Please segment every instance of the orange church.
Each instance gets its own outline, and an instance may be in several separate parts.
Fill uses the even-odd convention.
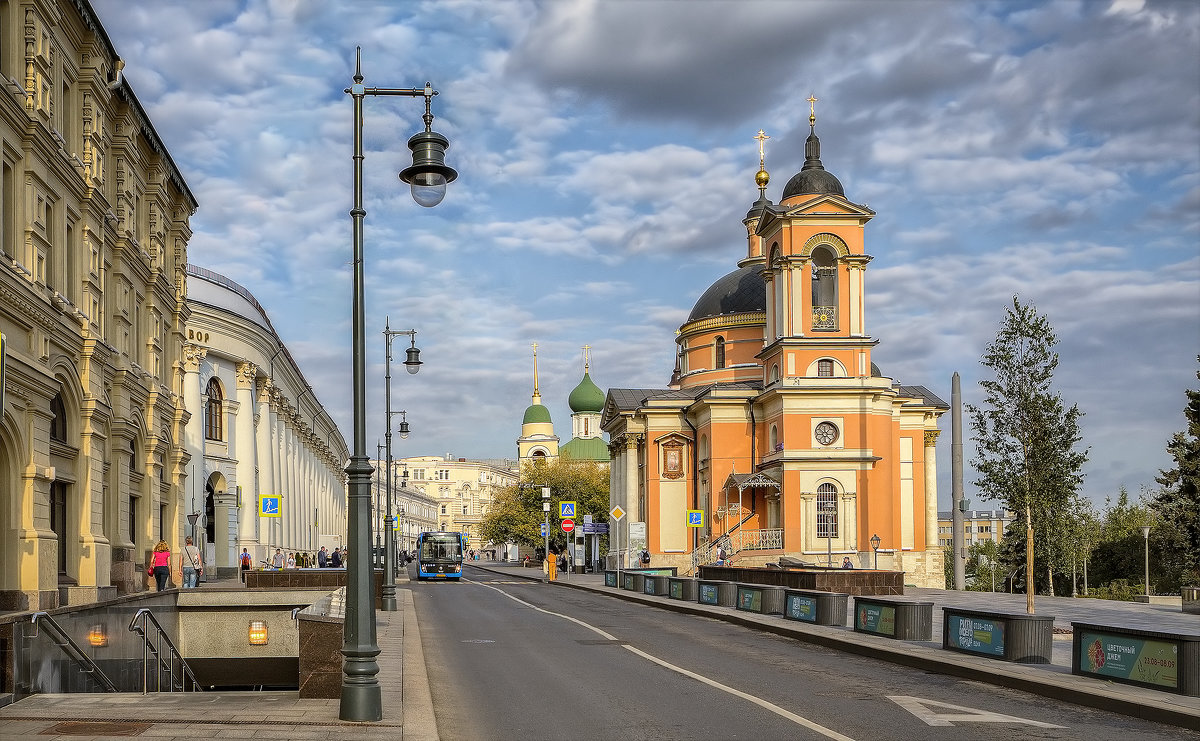
[[[841,566],[846,557],[856,567],[904,570],[906,584],[944,587],[943,556],[938,542],[935,445],[939,418],[949,406],[922,386],[903,385],[882,373],[870,356],[877,341],[866,332],[865,280],[871,256],[866,253],[865,227],[875,212],[848,199],[839,180],[822,165],[812,114],[803,167],[786,185],[778,205],[768,201],[760,131],[759,197],[746,215],[747,247],[737,269],[718,279],[699,299],[678,334],[676,370],[667,389],[609,389],[600,425],[611,439],[610,499],[627,514],[617,522],[622,552],[649,550],[654,566],[678,566],[680,575],[712,560],[718,543],[740,565],[761,565],[788,557],[808,564]]]

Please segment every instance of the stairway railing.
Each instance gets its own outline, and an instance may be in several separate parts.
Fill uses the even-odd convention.
[[[142,671],[143,681],[142,694],[147,694],[150,690],[151,663],[153,663],[154,691],[158,692],[193,691],[202,691],[197,679],[176,647],[152,613],[148,608],[141,608],[134,615],[129,625],[129,630],[139,635],[143,643]],[[167,680],[167,688],[163,689],[164,674]]]
[[[108,692],[117,692],[118,688],[114,684],[91,658],[63,629],[47,612],[41,611],[34,613],[31,617],[34,632],[32,637],[36,638],[39,634],[39,630],[43,625],[48,636],[82,671],[90,676]]]
[[[720,545],[724,544],[730,552],[729,557],[738,550],[733,547],[732,535],[737,531],[756,513],[750,509],[742,519],[726,532],[703,546],[693,550],[692,556],[691,575],[697,575],[699,565],[712,562],[716,550]]]

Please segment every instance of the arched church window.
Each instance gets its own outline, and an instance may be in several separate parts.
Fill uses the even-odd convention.
[[[132,474],[138,472],[137,463],[139,455],[136,438],[130,441],[130,458],[129,469]]]
[[[205,408],[205,439],[218,441],[223,440],[223,402],[221,386],[218,380],[214,377],[209,380],[206,393],[208,397]]]
[[[818,362],[818,377],[825,378],[830,378],[834,376],[834,364],[832,359],[820,359]]]
[[[55,395],[50,402],[51,421],[50,428],[50,436],[51,440],[62,443],[67,443],[67,416],[64,402],[60,393]]]
[[[768,437],[769,448],[771,452],[782,450],[782,446],[778,439],[778,428],[776,424],[770,425]]]
[[[838,538],[837,487],[829,482],[818,485],[816,502],[817,510],[817,538]]]
[[[770,378],[770,382],[773,383],[780,381],[780,376],[779,365],[775,363],[771,365]]]
[[[812,284],[813,330],[836,330],[838,326],[836,309],[838,304],[837,287],[837,259],[835,253],[824,244],[814,249],[812,255]]]
[[[726,367],[725,339],[718,335],[715,340],[715,363],[714,367],[717,369],[722,369]]]

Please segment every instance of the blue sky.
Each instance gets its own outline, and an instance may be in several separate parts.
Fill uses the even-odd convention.
[[[960,371],[966,403],[978,402],[981,355],[1015,293],[1047,314],[1061,338],[1057,390],[1083,410],[1084,444],[1092,449],[1083,490],[1099,502],[1123,485],[1136,493],[1170,462],[1163,447],[1183,424],[1184,388],[1195,388],[1200,336],[1200,5],[1190,2],[711,1],[465,0],[410,2],[296,0],[91,0],[126,65],[125,74],[199,201],[188,260],[236,280],[255,293],[350,445],[351,98],[354,47],[361,44],[366,86],[437,88],[434,128],[452,140],[446,160],[461,173],[440,207],[422,209],[395,176],[410,161],[405,141],[422,126],[418,99],[368,97],[365,112],[366,250],[371,452],[383,433],[383,325],[416,330],[425,365],[416,377],[393,369],[393,408],[407,410],[413,436],[393,443],[396,456],[511,457],[532,389],[531,342],[539,343],[540,388],[564,443],[571,435],[566,397],[582,375],[581,346],[592,346],[592,376],[600,387],[664,387],[673,367],[674,333],[706,286],[734,268],[746,249],[742,217],[756,197],[757,131],[765,128],[771,200],[802,164],[810,94],[815,92],[823,161],[853,199],[879,213],[868,226],[868,331],[880,341],[873,357],[886,375],[950,398],[950,376]],[[941,499],[949,500],[949,416],[939,446]],[[974,491],[968,466],[966,496],[987,507]]]

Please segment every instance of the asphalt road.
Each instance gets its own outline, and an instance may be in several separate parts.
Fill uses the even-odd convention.
[[[1195,733],[979,683],[920,671],[810,645],[714,620],[650,608],[599,594],[522,581],[469,568],[463,583],[411,582],[440,736],[447,741],[493,741],[555,739],[596,740],[847,739],[874,741],[920,739],[973,739],[1197,740]]]

